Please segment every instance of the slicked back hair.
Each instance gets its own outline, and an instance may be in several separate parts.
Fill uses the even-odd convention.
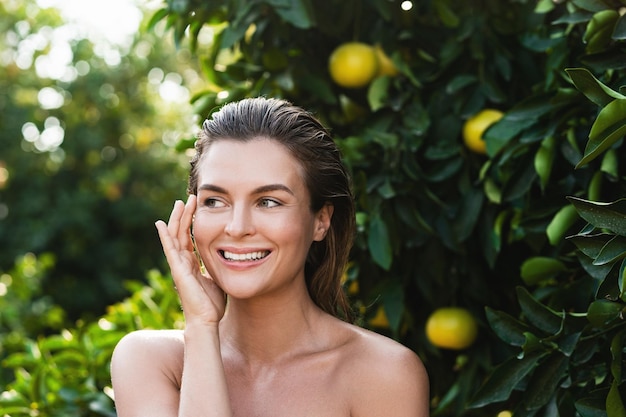
[[[225,105],[204,122],[195,146],[196,153],[190,162],[191,166],[188,187],[188,194],[197,194],[199,162],[213,142],[220,140],[248,141],[261,138],[274,140],[284,146],[303,168],[305,185],[309,192],[312,212],[316,213],[327,203],[334,207],[329,229],[323,240],[313,242],[308,254],[305,267],[306,284],[311,298],[322,310],[348,321],[353,321],[353,315],[346,296],[342,288],[341,278],[346,268],[356,229],[354,201],[349,174],[342,161],[340,152],[326,128],[310,113],[284,100],[258,97],[245,99]]]

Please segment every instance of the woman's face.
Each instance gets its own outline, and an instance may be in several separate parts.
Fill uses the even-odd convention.
[[[260,138],[245,142],[226,139],[214,142],[199,161],[197,201],[193,230],[196,246],[209,273],[226,293],[235,298],[248,298],[270,294],[304,286],[304,265],[311,242],[323,239],[330,223],[333,208],[328,205],[316,213],[311,212],[309,194],[303,179],[303,170],[300,164],[280,143],[269,139]]]

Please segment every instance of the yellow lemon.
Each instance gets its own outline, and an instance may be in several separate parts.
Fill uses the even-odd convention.
[[[379,44],[374,47],[378,62],[378,70],[377,75],[379,76],[384,75],[395,76],[399,73],[395,65],[388,55],[385,52]]]
[[[483,109],[465,122],[463,128],[463,140],[468,149],[479,154],[486,154],[486,145],[483,136],[484,132],[493,124],[501,119],[504,115],[504,113],[495,109]]]
[[[329,59],[329,72],[334,82],[343,87],[350,88],[360,88],[368,85],[377,74],[378,68],[378,62],[375,50],[372,46],[358,42],[349,42],[341,45],[332,52]]]
[[[436,310],[428,317],[426,324],[426,335],[429,341],[434,345],[441,348],[456,350],[462,350],[472,345],[476,339],[478,331],[476,320],[468,310],[458,307],[444,307]]]

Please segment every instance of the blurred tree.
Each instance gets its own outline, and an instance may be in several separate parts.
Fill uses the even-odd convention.
[[[42,281],[45,292],[67,310],[70,319],[86,314],[100,315],[104,307],[128,294],[122,283],[127,279],[142,280],[146,270],[162,262],[162,252],[153,227],[154,220],[167,216],[174,199],[183,197],[186,178],[186,161],[171,150],[182,135],[192,136],[193,122],[188,102],[189,88],[199,81],[187,51],[174,49],[172,44],[154,33],[135,39],[131,45],[96,44],[63,21],[55,8],[41,8],[36,1],[8,1],[0,4],[0,188],[0,270],[9,270],[18,256],[28,252],[53,254],[54,264]]]

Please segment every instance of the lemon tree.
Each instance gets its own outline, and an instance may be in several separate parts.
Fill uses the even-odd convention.
[[[152,22],[166,22],[178,43],[202,41],[201,30],[208,22],[227,20],[227,25],[213,27],[215,38],[198,48],[211,87],[194,97],[197,113],[204,117],[226,100],[256,95],[283,96],[316,113],[330,127],[354,177],[359,231],[352,257],[359,292],[351,295],[357,311],[365,311],[360,323],[392,336],[421,354],[431,376],[433,416],[492,416],[505,409],[521,416],[546,414],[558,409],[559,415],[601,415],[609,408],[626,412],[622,404],[623,380],[616,347],[624,340],[622,322],[613,314],[623,302],[619,237],[611,242],[618,248],[597,259],[602,237],[580,250],[568,238],[584,228],[586,220],[572,216],[562,223],[568,196],[591,197],[607,202],[619,199],[625,186],[621,173],[625,160],[623,96],[626,29],[620,1],[532,2],[485,0],[420,2],[312,0],[248,2],[244,8],[235,0],[208,2],[167,0]],[[440,348],[428,339],[424,327],[432,311],[451,305],[465,306],[485,328],[484,335],[460,351]],[[365,44],[354,67],[344,62],[331,71],[330,59],[341,45]],[[391,58],[396,71],[382,71],[384,59],[371,57],[377,46]],[[385,313],[384,329],[368,321],[377,317],[381,303]],[[592,323],[584,317],[596,297],[611,299],[591,309]],[[492,112],[478,116],[484,109],[500,109],[505,115]],[[585,67],[593,76],[571,69]],[[609,328],[593,328],[609,320]],[[586,354],[591,345],[599,354]]]

